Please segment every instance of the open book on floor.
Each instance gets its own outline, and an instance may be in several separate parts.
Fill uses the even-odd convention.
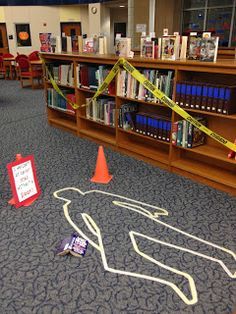
[[[86,252],[88,244],[88,241],[78,236],[78,234],[74,233],[71,236],[62,240],[57,249],[57,255],[61,255],[62,256],[70,253],[71,254],[74,256],[84,256]]]

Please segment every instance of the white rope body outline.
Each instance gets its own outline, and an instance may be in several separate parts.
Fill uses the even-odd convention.
[[[80,213],[83,219],[90,232],[98,238],[98,244],[92,240],[80,229],[77,226],[72,220],[69,214],[69,205],[71,204],[71,200],[65,198],[58,195],[62,192],[71,190],[79,193],[84,196],[91,193],[99,193],[120,198],[125,200],[125,202],[113,201],[113,204],[120,206],[139,213],[153,220],[157,223],[169,228],[188,237],[218,249],[232,256],[236,262],[236,255],[233,251],[197,237],[190,234],[163,222],[156,218],[162,215],[166,216],[169,214],[165,209],[135,200],[115,194],[106,192],[99,190],[94,190],[83,192],[79,189],[74,187],[68,187],[56,191],[53,193],[54,197],[64,201],[63,208],[65,217],[69,223],[76,231],[81,236],[85,239],[96,249],[100,252],[104,269],[112,273],[130,276],[158,282],[166,285],[172,288],[181,299],[188,305],[192,305],[198,302],[198,298],[195,283],[191,275],[187,273],[166,265],[149,256],[140,250],[135,239],[135,235],[163,245],[196,255],[220,264],[221,266],[230,278],[236,278],[236,272],[232,273],[226,266],[222,260],[185,248],[162,241],[142,234],[134,231],[130,231],[129,234],[135,252],[144,258],[159,266],[184,277],[188,280],[191,294],[191,299],[187,298],[183,292],[175,284],[170,281],[142,274],[110,268],[107,262],[105,251],[100,230],[96,223],[87,213]],[[152,213],[141,206],[146,206],[153,209],[156,212]],[[132,203],[136,203],[137,205],[130,204],[128,201],[132,201]]]

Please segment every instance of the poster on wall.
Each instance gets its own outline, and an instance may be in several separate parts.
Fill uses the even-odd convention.
[[[17,47],[27,47],[31,46],[31,42],[30,25],[28,24],[17,24],[15,25],[16,29]]]
[[[51,37],[52,33],[39,33],[40,45],[41,43],[40,50],[42,52],[51,52]]]

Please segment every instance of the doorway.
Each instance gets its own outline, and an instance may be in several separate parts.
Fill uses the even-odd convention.
[[[8,53],[9,51],[7,35],[6,24],[4,23],[0,23],[0,53]]]
[[[81,23],[79,22],[73,22],[75,23],[67,22],[62,22],[64,23],[60,23],[61,27],[61,37],[64,33],[65,36],[70,36],[72,41],[72,50],[75,52],[79,51],[78,50],[78,43],[77,36],[79,36],[82,34],[81,29]]]
[[[121,34],[121,37],[126,37],[126,24],[125,22],[119,23],[120,22],[115,22],[114,25],[114,45],[115,43],[116,34]]]

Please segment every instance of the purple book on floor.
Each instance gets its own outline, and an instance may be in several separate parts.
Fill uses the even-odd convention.
[[[65,255],[69,253],[75,256],[84,256],[87,249],[88,243],[88,241],[78,236],[78,234],[74,233],[71,236],[62,240],[57,249],[57,255]]]

